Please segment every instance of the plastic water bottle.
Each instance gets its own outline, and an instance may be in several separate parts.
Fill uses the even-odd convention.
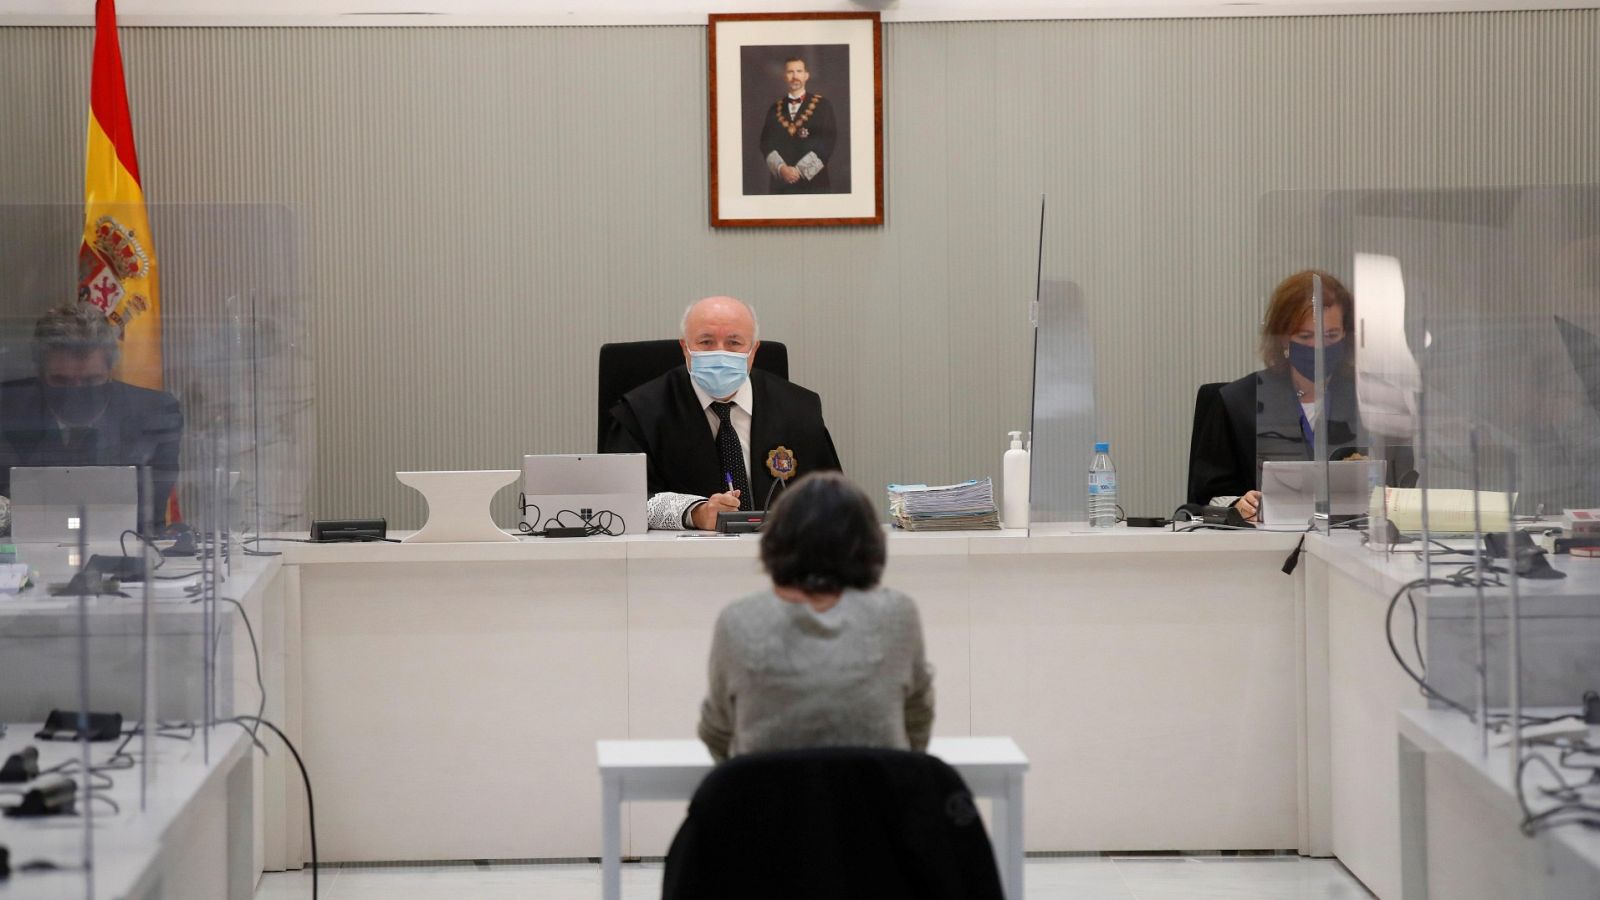
[[[1088,512],[1090,528],[1113,528],[1118,518],[1117,482],[1115,469],[1109,454],[1109,442],[1096,442],[1095,452],[1088,476]]]

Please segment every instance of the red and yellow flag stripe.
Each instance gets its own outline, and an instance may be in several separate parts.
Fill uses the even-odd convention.
[[[100,309],[109,320],[123,329],[122,355],[118,371],[119,380],[145,387],[160,389],[163,383],[158,269],[141,184],[116,23],[114,0],[97,0],[85,177],[85,224],[80,252],[79,299]]]

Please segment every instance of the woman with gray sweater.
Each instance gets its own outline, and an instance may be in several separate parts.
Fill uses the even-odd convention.
[[[767,513],[759,553],[773,586],[734,602],[722,611],[716,624],[710,657],[708,694],[702,706],[698,734],[718,762],[741,753],[828,746],[873,747],[926,750],[933,718],[932,670],[926,659],[919,615],[911,598],[878,584],[886,558],[886,538],[867,496],[837,473],[819,472],[798,480]]]

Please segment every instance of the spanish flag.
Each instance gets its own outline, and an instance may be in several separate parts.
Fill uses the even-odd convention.
[[[97,0],[85,173],[85,223],[79,255],[78,301],[94,306],[122,331],[122,352],[116,377],[127,383],[156,390],[163,387],[162,344],[157,264],[141,185],[116,24],[114,0]],[[175,488],[165,505],[168,523],[182,521]]]
[[[79,258],[79,301],[93,305],[122,330],[122,353],[117,375],[124,382],[156,390],[163,386],[158,270],[141,185],[116,24],[114,0],[97,0],[85,177],[85,224]]]

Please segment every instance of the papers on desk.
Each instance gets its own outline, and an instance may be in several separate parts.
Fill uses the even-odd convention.
[[[887,489],[892,522],[897,527],[910,531],[945,531],[1000,528],[998,512],[994,502],[992,482],[987,478],[948,485],[889,485]]]
[[[1476,519],[1474,515],[1474,492],[1469,489],[1435,489],[1427,491],[1429,529],[1432,534],[1474,534],[1475,526],[1485,533],[1504,533],[1511,528],[1511,499],[1505,493],[1484,491],[1476,494]],[[1383,513],[1399,532],[1421,534],[1424,490],[1415,488],[1382,488]],[[1375,506],[1380,497],[1375,487],[1373,501]]]
[[[15,563],[0,564],[0,594],[18,594],[27,583],[29,570],[27,564]]]

